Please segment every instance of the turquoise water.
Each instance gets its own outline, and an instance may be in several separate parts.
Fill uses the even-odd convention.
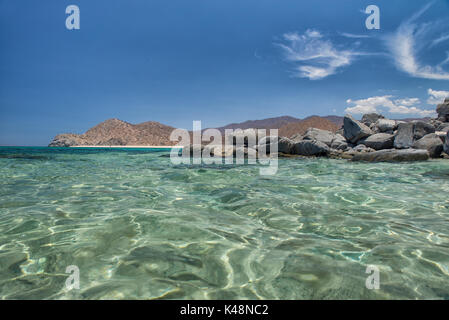
[[[394,164],[388,163],[369,164],[325,159],[280,159],[278,173],[273,176],[260,176],[257,165],[227,166],[173,166],[165,151],[116,149],[106,150],[31,148],[11,148],[0,148],[0,297],[4,299],[317,299],[449,299],[449,161],[435,160],[426,162]],[[365,287],[367,265],[377,265],[380,272],[380,290],[370,290]],[[68,265],[77,265],[80,271],[80,289],[68,290],[65,285]]]

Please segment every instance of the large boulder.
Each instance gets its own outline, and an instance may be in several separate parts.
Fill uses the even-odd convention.
[[[413,147],[413,143],[426,135],[431,133],[435,133],[435,129],[430,123],[423,121],[420,120],[416,121],[409,122],[403,123],[399,123],[398,128],[395,138],[394,143],[394,147],[400,149],[410,148]]]
[[[278,152],[286,154],[290,154],[294,145],[293,141],[285,137],[277,137],[267,136],[262,138],[261,138],[258,145],[258,150],[264,145],[265,145],[267,154],[268,153],[270,153],[271,145],[276,144],[277,144],[277,146]]]
[[[330,147],[333,149],[340,150],[344,150],[348,149],[348,144],[345,138],[340,134],[335,134],[335,136],[331,143]]]
[[[413,142],[414,142],[413,135],[414,124],[411,122],[407,122],[409,123],[401,123],[398,125],[398,129],[394,140],[394,147],[398,149],[412,148]]]
[[[362,117],[361,122],[364,124],[369,127],[372,124],[376,123],[379,119],[383,119],[385,117],[381,115],[376,113],[370,113],[368,114],[364,114]]]
[[[367,137],[367,138],[360,141],[359,143],[376,150],[389,149],[393,148],[394,139],[394,135],[386,133],[378,133]]]
[[[356,143],[361,139],[366,137],[372,134],[372,132],[369,128],[369,127],[362,123],[356,120],[351,116],[347,114],[344,118],[344,137],[350,142],[355,144]]]
[[[324,156],[328,154],[330,150],[328,146],[322,142],[314,140],[303,140],[294,144],[292,151],[292,154],[295,154],[305,156]]]
[[[396,121],[395,120],[385,119],[380,119],[378,120],[377,120],[374,126],[377,131],[383,133],[391,133],[396,129],[398,125]]]
[[[305,133],[303,139],[304,140],[314,140],[322,142],[326,144],[326,145],[330,147],[332,143],[332,141],[336,138],[335,134],[330,131],[316,128],[309,128]]]
[[[438,105],[436,110],[438,115],[438,120],[442,121],[443,122],[449,122],[449,96],[447,99],[446,97],[443,103]]]
[[[435,127],[434,127],[429,123],[424,121],[418,120],[417,121],[413,121],[414,126],[413,129],[413,136],[414,140],[418,140],[428,134],[436,132],[435,131]]]
[[[438,135],[434,133],[431,133],[426,135],[420,139],[414,142],[413,147],[413,148],[418,149],[423,149],[428,151],[431,158],[436,158],[440,157],[441,153],[443,150],[443,143]]]
[[[352,161],[356,161],[379,162],[384,161],[389,162],[412,161],[424,161],[429,159],[429,153],[425,150],[418,150],[412,149],[400,150],[391,149],[387,150],[382,150],[369,153],[357,153],[352,157]]]

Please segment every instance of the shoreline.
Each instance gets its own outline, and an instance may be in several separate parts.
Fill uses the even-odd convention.
[[[71,146],[68,148],[131,148],[150,149],[165,149],[180,148],[178,149],[184,148],[181,146],[146,146],[148,145],[142,146],[127,146],[129,145],[124,146],[120,145],[116,146],[93,145],[84,145],[82,146]]]

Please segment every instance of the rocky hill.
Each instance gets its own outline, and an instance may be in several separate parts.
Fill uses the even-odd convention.
[[[176,144],[169,140],[170,134],[175,128],[156,122],[146,122],[134,125],[118,119],[109,119],[93,127],[83,134],[63,134],[57,135],[49,145],[53,147],[63,147],[88,145],[111,146],[130,145],[137,146],[142,145],[168,146]]]
[[[310,128],[314,128],[331,131],[332,132],[336,132],[340,127],[339,125],[323,117],[316,116],[312,116],[303,120],[289,123],[284,125],[279,128],[279,136],[290,137],[296,134],[300,134],[302,135]]]

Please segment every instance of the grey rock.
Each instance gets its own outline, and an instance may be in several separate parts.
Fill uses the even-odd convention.
[[[419,120],[417,121],[413,121],[414,126],[413,131],[413,136],[414,140],[418,140],[430,133],[434,133],[435,132],[435,128],[429,123],[424,121]]]
[[[295,143],[300,141],[303,140],[303,136],[301,134],[297,133],[290,137],[290,141],[291,140]]]
[[[372,148],[376,150],[389,149],[393,148],[394,139],[394,135],[386,133],[379,133],[372,135],[358,142],[368,147]]]
[[[305,156],[324,156],[328,154],[330,150],[328,146],[325,144],[319,141],[311,140],[303,140],[294,144],[294,146],[292,152],[294,154]]]
[[[361,122],[369,127],[370,125],[375,123],[377,120],[385,118],[381,115],[376,113],[370,113],[368,114],[364,114],[362,117]]]
[[[396,121],[395,120],[383,119],[378,119],[374,125],[378,132],[384,133],[388,132],[389,133],[394,131],[398,126]]]
[[[438,105],[436,109],[438,116],[438,120],[442,121],[443,122],[449,122],[449,98],[446,98],[444,102],[443,103]]]
[[[344,118],[344,136],[348,141],[352,143],[356,143],[361,139],[366,137],[372,134],[372,131],[364,124],[356,120],[351,116],[347,114]]]
[[[349,146],[345,138],[340,134],[335,134],[335,136],[331,143],[330,147],[333,149],[340,150],[347,150]]]
[[[420,139],[414,142],[413,147],[413,148],[418,149],[423,149],[428,151],[431,158],[439,158],[443,150],[443,143],[438,135],[434,133],[431,133],[426,135]]]
[[[271,152],[271,148],[275,143],[277,146],[277,152],[285,153],[286,154],[290,154],[292,150],[294,143],[293,141],[285,137],[278,137],[266,136],[261,139],[258,145],[258,149],[259,151],[261,146],[265,145],[267,154]]]
[[[369,153],[358,153],[353,156],[351,161],[356,161],[379,162],[383,161],[390,162],[413,161],[424,161],[429,159],[429,153],[425,150],[418,150],[412,149],[400,150],[391,149],[387,150],[382,150]]]
[[[375,150],[375,149],[368,147],[363,144],[360,144],[354,147],[350,150],[348,151],[359,152],[374,152]]]
[[[330,147],[332,143],[332,142],[336,137],[336,135],[330,131],[314,128],[309,128],[305,133],[303,139],[304,140],[314,140],[322,142],[326,144],[326,145]]]
[[[449,123],[441,123],[436,129],[436,131],[448,132],[449,130]]]
[[[414,140],[413,136],[415,135],[413,134],[414,128],[414,124],[411,122],[407,123],[401,123],[398,125],[398,129],[394,140],[394,147],[398,149],[400,149],[411,148],[413,144]]]

